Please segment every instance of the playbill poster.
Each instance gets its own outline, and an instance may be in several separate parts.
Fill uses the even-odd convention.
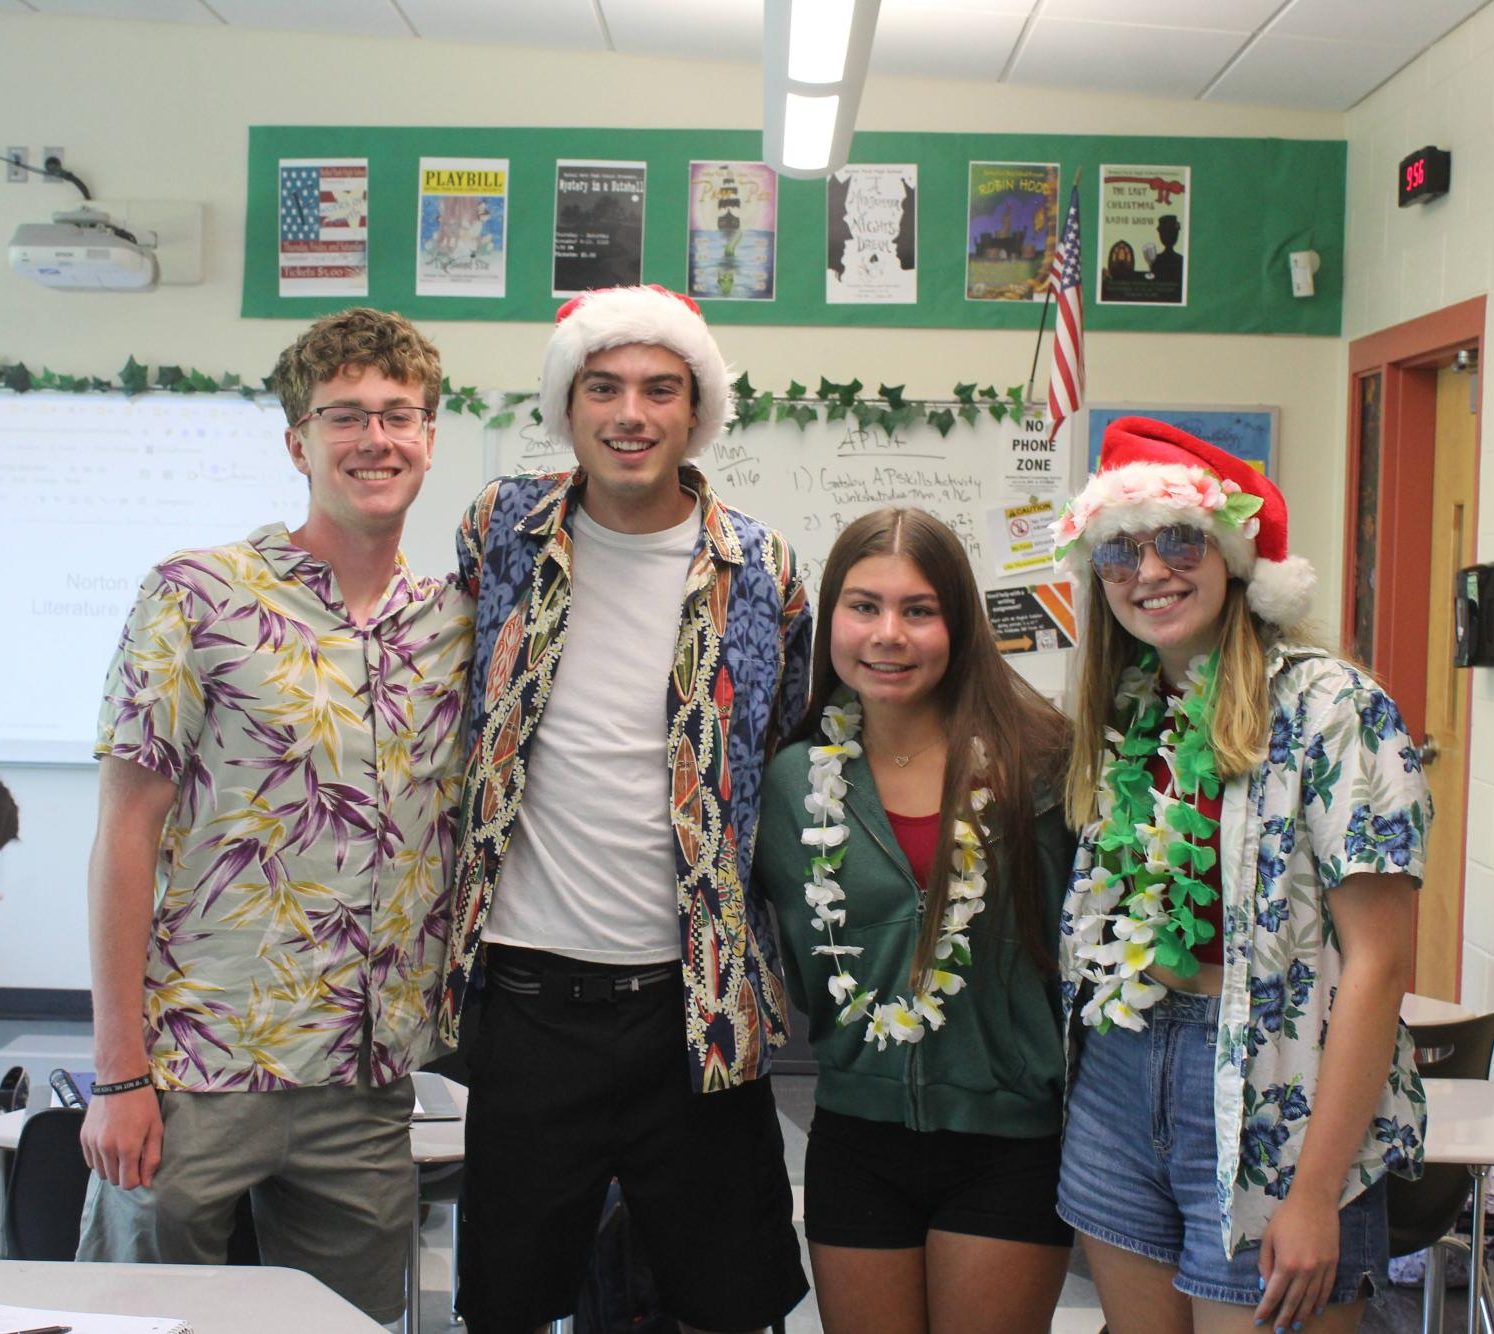
[[[638,284],[641,280],[647,163],[612,161],[557,161],[553,245],[552,296],[568,296],[593,288]]]
[[[1163,304],[1186,305],[1189,201],[1189,170],[1188,166],[1101,166],[1099,301],[1103,304]]]
[[[688,294],[697,299],[773,300],[775,295],[777,174],[764,163],[691,161],[688,254]]]
[[[966,285],[966,300],[1033,300],[1043,295],[1055,252],[1058,222],[1059,164],[971,162],[969,166]]]
[[[827,241],[826,301],[830,304],[911,304],[917,302],[917,164],[848,165],[827,180]]]
[[[420,158],[416,295],[502,298],[506,293],[506,222],[509,164],[507,159]]]
[[[281,297],[315,296],[364,297],[368,295],[368,159],[281,159],[279,163],[279,219],[278,223],[279,293]]]

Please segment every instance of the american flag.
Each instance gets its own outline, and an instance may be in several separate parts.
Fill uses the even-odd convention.
[[[1048,396],[1049,414],[1051,422],[1050,439],[1056,434],[1062,422],[1081,407],[1084,394],[1084,363],[1079,195],[1077,183],[1073,186],[1063,229],[1055,253],[1050,282],[1056,306],[1055,325]]]

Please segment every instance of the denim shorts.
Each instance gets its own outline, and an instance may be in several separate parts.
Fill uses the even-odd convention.
[[[1177,1269],[1174,1287],[1191,1298],[1253,1306],[1260,1300],[1258,1243],[1239,1246],[1232,1260],[1225,1256],[1217,1191],[1213,1094],[1219,999],[1174,992],[1147,1013],[1148,1027],[1140,1033],[1114,1026],[1106,1035],[1088,1029],[1070,1092],[1058,1197],[1058,1214],[1081,1233]],[[1330,1303],[1354,1302],[1385,1280],[1388,1250],[1385,1182],[1381,1180],[1340,1210],[1340,1255]]]

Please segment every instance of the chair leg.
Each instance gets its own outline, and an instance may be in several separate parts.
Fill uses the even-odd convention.
[[[458,1286],[458,1274],[457,1263],[460,1240],[460,1205],[458,1201],[453,1201],[450,1206],[451,1214],[451,1247],[450,1292],[451,1323],[456,1324],[462,1323],[462,1318],[457,1310]]]
[[[417,1184],[413,1206],[407,1267],[406,1307],[404,1328],[406,1334],[420,1334],[420,1258],[420,1244],[421,1238],[419,1193]]]
[[[1445,1292],[1446,1254],[1441,1242],[1436,1242],[1427,1249],[1423,1284],[1424,1288],[1422,1334],[1441,1334]]]
[[[551,1322],[548,1328],[548,1334],[574,1334],[574,1316],[565,1316]]]

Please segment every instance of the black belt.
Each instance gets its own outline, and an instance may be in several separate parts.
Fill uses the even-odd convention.
[[[489,973],[493,986],[508,992],[584,1004],[610,1002],[648,987],[679,979],[679,964],[667,964],[630,973],[545,971],[538,972],[500,964]]]

